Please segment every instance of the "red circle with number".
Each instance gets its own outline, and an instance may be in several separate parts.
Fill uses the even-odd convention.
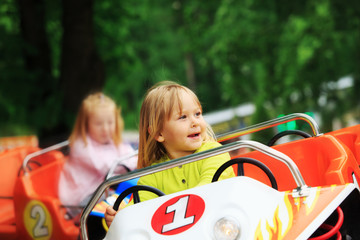
[[[205,204],[204,200],[200,197],[191,193],[186,195],[181,195],[173,198],[167,201],[158,208],[155,212],[152,218],[151,224],[154,231],[160,234],[165,235],[173,235],[181,233],[187,230],[196,224],[203,214],[205,209]]]

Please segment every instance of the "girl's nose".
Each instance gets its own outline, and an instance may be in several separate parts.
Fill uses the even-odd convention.
[[[196,127],[198,125],[199,121],[196,117],[192,117],[192,122],[191,123],[192,127]]]
[[[107,124],[104,124],[102,128],[104,130],[102,131],[106,131],[105,132],[109,130],[109,128]]]

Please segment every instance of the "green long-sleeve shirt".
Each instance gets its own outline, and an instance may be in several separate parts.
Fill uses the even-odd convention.
[[[203,185],[210,183],[217,169],[224,163],[230,159],[230,155],[227,153],[219,155],[194,162],[177,167],[141,177],[138,182],[138,185],[146,185],[154,187],[160,190],[166,194],[170,194],[176,192]],[[221,144],[217,142],[206,142],[194,153],[200,152],[221,146]],[[139,194],[141,202],[142,201],[151,199],[157,196],[150,192],[144,191],[140,191]],[[220,180],[236,176],[235,175],[232,167],[225,170],[219,179]],[[152,165],[171,160],[166,156]]]

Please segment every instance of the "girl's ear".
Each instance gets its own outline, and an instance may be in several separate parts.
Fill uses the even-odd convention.
[[[159,135],[158,133],[155,137],[155,140],[159,142],[163,142],[164,140],[164,138],[160,132]],[[152,134],[152,130],[151,127],[148,127],[148,132],[150,136]]]
[[[164,138],[160,132],[158,135],[157,133],[157,136],[155,138],[156,141],[160,142],[164,142]]]

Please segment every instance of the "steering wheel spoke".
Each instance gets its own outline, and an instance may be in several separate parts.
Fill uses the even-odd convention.
[[[266,165],[259,161],[255,159],[243,157],[239,158],[236,158],[228,161],[221,166],[219,168],[215,173],[213,177],[212,182],[218,181],[219,178],[224,171],[229,167],[236,164],[238,165],[238,169],[237,174],[239,176],[244,176],[244,171],[243,164],[246,163],[254,165],[261,169],[267,176],[269,179],[271,183],[272,188],[278,190],[278,188],[276,180],[273,174],[269,168]]]
[[[120,205],[120,204],[124,199],[124,198],[130,194],[134,194],[133,200],[134,198],[134,204],[136,204],[140,202],[140,199],[138,193],[140,191],[148,191],[153,193],[159,196],[164,196],[165,194],[157,188],[145,185],[136,185],[127,189],[120,194],[116,200],[113,207],[114,210],[117,211]]]

